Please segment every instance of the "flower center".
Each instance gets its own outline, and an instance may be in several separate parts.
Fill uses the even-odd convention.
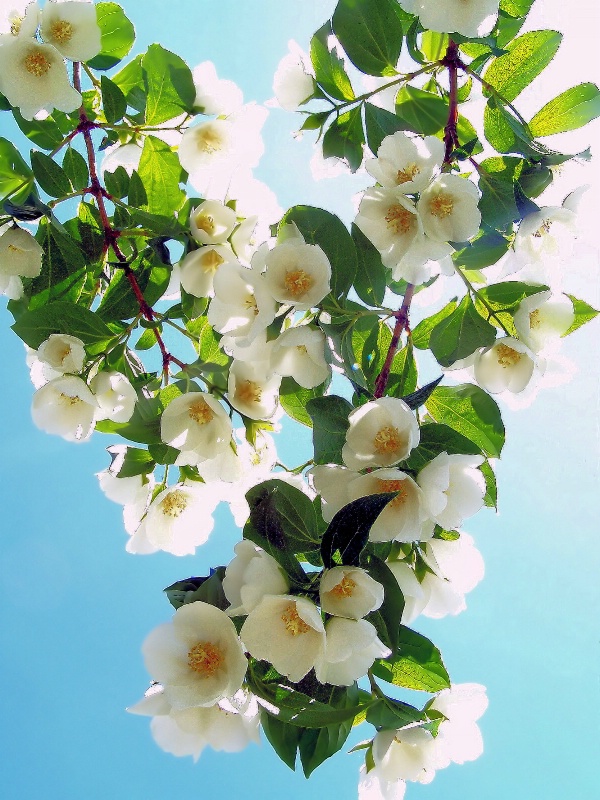
[[[540,327],[541,323],[539,309],[535,309],[534,311],[530,312],[529,317],[530,325],[530,329],[536,329]]]
[[[201,258],[201,265],[205,272],[215,272],[220,265],[220,264],[224,263],[224,260],[215,250],[211,250]]]
[[[49,71],[52,65],[51,63],[40,50],[32,52],[26,56],[23,63],[26,70],[28,72],[35,77],[41,77]]]
[[[416,220],[415,215],[401,205],[397,204],[389,207],[385,217],[387,223],[387,227],[397,234],[406,234],[411,230]]]
[[[259,312],[255,296],[253,295],[249,295],[245,302],[245,306],[249,309],[253,309],[252,310],[255,316],[258,315]]]
[[[61,364],[71,353],[71,348],[67,345],[57,353],[57,356],[58,360]]]
[[[400,185],[410,181],[414,180],[415,176],[419,174],[421,170],[416,164],[408,164],[404,170],[398,170],[396,178],[396,183]]]
[[[304,270],[298,269],[291,272],[286,272],[284,283],[286,291],[296,299],[304,294],[313,286],[314,280],[311,275],[307,274]]]
[[[173,518],[178,518],[187,506],[187,497],[185,493],[180,490],[175,490],[168,493],[166,497],[161,502],[159,506],[160,510],[165,516],[169,516]]]
[[[351,597],[356,586],[356,582],[347,576],[343,576],[345,577],[335,586],[331,589],[329,593],[340,599]]]
[[[8,250],[15,253],[23,254],[25,251],[22,249],[13,244],[8,244]]]
[[[392,426],[385,426],[378,431],[373,441],[374,447],[377,453],[386,455],[390,455],[401,449],[404,443],[397,428]]]
[[[310,630],[310,626],[303,621],[298,614],[296,607],[294,603],[290,603],[282,613],[281,618],[284,623],[286,630],[294,637],[298,635],[306,633]]]
[[[209,642],[199,642],[188,651],[188,666],[202,677],[212,677],[215,673],[219,671],[224,662],[224,658],[223,654],[219,648]]]
[[[542,222],[541,226],[532,234],[536,238],[541,238],[544,234],[548,234],[550,232],[551,224],[550,220],[547,219]]]
[[[522,354],[505,344],[501,344],[496,348],[498,364],[502,367],[507,368],[516,365],[521,360]]]
[[[200,150],[210,155],[222,149],[223,143],[222,139],[218,132],[215,131],[210,128],[206,128],[197,134],[197,142]]]
[[[73,32],[73,28],[72,24],[65,20],[61,20],[53,23],[50,29],[51,37],[52,39],[60,44],[64,44],[72,38]]]
[[[61,392],[60,397],[61,399],[66,405],[73,406],[83,402],[83,400],[77,396],[71,396]]]
[[[240,383],[236,388],[235,395],[236,399],[249,403],[260,402],[262,394],[262,389],[258,384],[249,380],[247,380]]]
[[[299,352],[303,354],[307,354],[307,349],[305,345],[297,345],[296,348]]]
[[[24,18],[19,16],[14,16],[11,21],[10,31],[11,35],[15,36],[15,37],[19,35]]]
[[[196,225],[198,229],[202,230],[209,235],[213,235],[216,229],[216,225],[214,219],[211,215],[201,213],[196,216],[195,221]]]
[[[444,219],[452,213],[454,206],[454,201],[451,195],[443,192],[442,192],[430,200],[429,205],[429,209],[431,214],[441,219]]]
[[[198,424],[203,425],[211,421],[214,417],[214,413],[213,411],[203,398],[200,398],[189,407],[188,412],[188,417]]]
[[[398,492],[397,496],[387,505],[389,505],[394,507],[403,506],[407,499],[407,494],[404,480],[393,480],[377,479],[379,491],[382,493],[394,492]]]

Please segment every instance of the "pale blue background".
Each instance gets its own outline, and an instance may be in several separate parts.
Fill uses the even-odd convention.
[[[240,535],[227,511],[220,512],[209,542],[194,558],[179,559],[166,554],[135,558],[125,552],[120,508],[102,497],[93,473],[107,467],[109,438],[99,435],[80,447],[41,433],[31,424],[29,408],[32,389],[24,363],[23,345],[9,330],[10,316],[0,305],[0,349],[3,365],[0,410],[1,473],[0,628],[0,795],[8,800],[35,798],[42,800],[161,800],[165,798],[301,798],[307,795],[355,798],[360,754],[336,756],[317,771],[309,783],[286,768],[264,744],[233,756],[206,750],[198,764],[163,753],[152,743],[146,719],[126,715],[123,709],[141,697],[148,681],[138,648],[148,631],[171,615],[162,587],[190,574],[205,574],[211,565],[227,562]],[[481,723],[487,751],[479,761],[439,772],[431,786],[409,785],[407,797],[452,800],[564,800],[594,800],[598,728],[598,630],[600,554],[598,539],[598,324],[592,324],[565,342],[565,351],[581,368],[570,385],[540,395],[532,408],[504,414],[509,434],[499,473],[501,514],[483,511],[466,526],[486,558],[487,578],[468,598],[468,611],[456,618],[419,621],[419,629],[437,641],[455,682],[475,681],[487,684],[491,706]],[[271,76],[291,36],[304,45],[334,7],[333,1],[302,3],[189,0],[165,3],[128,1],[125,7],[137,26],[140,50],[154,40],[182,54],[192,65],[208,58],[216,62],[220,75],[238,81],[248,99],[266,100],[271,94]],[[267,154],[257,174],[277,191],[282,207],[301,201],[330,208],[350,220],[350,196],[364,180],[311,183],[307,165],[312,141],[294,142],[288,133],[298,124],[291,115],[273,111],[266,127]],[[569,85],[590,78],[590,72],[567,58],[541,91],[542,103]],[[597,279],[573,262],[573,283],[566,288],[597,302]],[[280,448],[284,462],[301,461],[292,433]],[[574,184],[597,179],[589,166],[577,173]],[[2,136],[14,136],[5,114],[1,118]],[[592,46],[590,36],[575,43],[581,53]],[[555,5],[546,3],[551,23],[565,25],[552,16]],[[576,141],[593,142],[590,129]],[[354,739],[371,735],[367,725]]]

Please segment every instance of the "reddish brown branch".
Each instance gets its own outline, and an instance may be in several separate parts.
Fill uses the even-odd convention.
[[[401,307],[395,314],[396,321],[391,340],[383,367],[376,380],[374,396],[377,399],[383,396],[389,379],[392,363],[398,349],[401,336],[404,330],[409,331],[409,314],[410,306],[414,292],[414,285],[408,283]]]
[[[445,56],[441,59],[440,64],[448,68],[449,74],[449,109],[448,120],[444,130],[444,142],[445,146],[444,165],[450,164],[452,160],[453,150],[459,143],[457,132],[458,114],[458,69],[464,69],[464,65],[459,54],[458,45],[450,39]]]

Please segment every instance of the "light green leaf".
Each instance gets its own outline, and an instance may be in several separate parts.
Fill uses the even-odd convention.
[[[323,385],[311,389],[307,389],[301,386],[291,377],[284,377],[281,383],[279,393],[280,404],[288,416],[306,426],[312,427],[312,420],[306,409],[306,405],[308,401],[314,398],[323,396],[324,389]]]
[[[479,348],[493,344],[496,337],[496,329],[478,313],[469,296],[465,295],[458,307],[448,316],[438,323],[430,334],[429,347],[440,365],[444,367],[448,367],[458,360],[465,358],[475,352]]]
[[[315,79],[325,92],[337,100],[353,100],[355,95],[341,59],[334,50],[330,50],[328,40],[332,33],[331,23],[327,22],[315,33],[311,40],[310,49],[311,62],[315,71]]]
[[[412,332],[412,343],[415,348],[424,350],[429,349],[429,343],[432,330],[444,319],[453,313],[457,305],[456,301],[452,300],[439,311],[435,314],[421,321]]]
[[[523,163],[522,159],[510,157],[493,157],[484,160],[480,165],[479,173],[479,187],[483,193],[479,205],[483,222],[493,228],[500,230],[506,229],[512,222],[521,218],[515,199],[514,181],[518,179]]]
[[[539,30],[526,33],[514,40],[508,48],[508,52],[492,61],[485,73],[484,78],[504,100],[511,102],[539,75],[552,60],[557,51],[562,39],[562,34],[556,31],[548,30]],[[490,92],[483,91],[488,97]]]
[[[108,123],[115,123],[122,119],[127,109],[127,99],[119,86],[104,75],[101,75],[101,89],[104,113]]]
[[[403,468],[419,471],[441,453],[475,455],[481,452],[480,447],[471,440],[445,424],[431,422],[421,426],[420,444],[411,452],[410,456],[403,464]]]
[[[20,194],[28,194],[30,183],[32,181],[33,173],[16,148],[11,142],[4,138],[0,138],[0,197],[3,198],[9,196],[18,189],[21,189]]]
[[[564,335],[565,336],[570,334],[583,325],[595,318],[600,312],[585,302],[571,295],[567,295],[573,304],[575,316],[574,322]]]
[[[396,68],[402,44],[403,34],[402,26],[396,12],[396,0],[339,0],[332,18],[333,30],[353,64],[363,73],[379,76],[396,74]]]
[[[373,673],[378,677],[395,685],[411,689],[435,693],[450,686],[450,680],[439,651],[430,640],[418,633],[404,626],[400,626],[400,632],[398,648],[398,654],[386,660],[376,660],[372,668]]]
[[[385,295],[387,271],[382,262],[380,253],[356,225],[352,223],[351,234],[356,247],[357,257],[357,270],[354,282],[354,289],[361,300],[368,305],[377,306],[381,304]]]
[[[155,466],[155,462],[146,449],[127,447],[125,451],[125,455],[120,469],[118,473],[118,477],[123,478],[146,474],[153,471]]]
[[[179,187],[182,171],[178,157],[166,143],[153,136],[146,136],[138,169],[138,173],[146,192],[148,212],[167,216],[172,214],[180,208],[185,198],[185,194]]]
[[[124,13],[123,9],[118,4],[111,2],[101,2],[96,5],[97,21],[101,31],[101,52],[87,63],[94,69],[107,70],[114,66],[129,53],[135,40],[135,30],[133,25]]]
[[[346,112],[335,118],[323,136],[322,148],[324,158],[335,157],[346,161],[351,171],[356,172],[362,162],[364,139],[363,128],[360,105],[350,111]]]
[[[32,281],[29,290],[31,297],[29,308],[32,309],[45,306],[52,301],[58,300],[78,302],[86,276],[86,259],[83,252],[76,241],[53,226],[44,221],[39,227],[37,237],[44,249],[42,260],[42,269],[39,276]]]
[[[452,259],[455,266],[464,268],[468,270],[477,270],[485,268],[496,263],[507,251],[510,243],[508,239],[495,231],[485,231],[464,248],[452,254]]]
[[[207,316],[202,316],[186,323],[186,329],[197,339],[194,343],[194,347],[200,358],[205,364],[222,366],[226,366],[230,363],[230,358],[219,345],[221,337],[213,328],[208,321]]]
[[[142,58],[141,64],[147,93],[146,110],[146,124],[151,125],[157,125],[178,116],[184,112],[191,112],[194,106],[196,91],[190,69],[180,57],[165,49],[160,44],[152,44]]]
[[[437,134],[446,124],[448,117],[448,105],[447,101],[436,95],[408,85],[402,88],[396,97],[396,113],[403,119],[407,129],[423,135]]]
[[[545,136],[577,129],[587,124],[600,115],[600,91],[594,83],[582,83],[565,91],[552,100],[536,113],[529,123],[529,129],[534,136]]]
[[[309,400],[307,404],[307,411],[313,422],[314,459],[316,464],[342,463],[341,451],[345,441],[346,432],[349,426],[348,416],[353,409],[352,405],[344,398],[334,395]]]
[[[505,440],[504,424],[497,403],[479,387],[470,383],[452,387],[437,387],[425,404],[429,413],[435,421],[445,424],[477,444],[488,457],[499,457]]]
[[[373,154],[376,155],[377,151],[385,137],[398,131],[407,129],[407,124],[403,119],[387,110],[378,107],[370,103],[366,102],[364,105],[365,113],[365,126],[368,145]]]

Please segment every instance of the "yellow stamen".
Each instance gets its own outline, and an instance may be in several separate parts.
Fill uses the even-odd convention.
[[[246,403],[260,402],[262,394],[262,389],[258,384],[249,380],[241,382],[236,388],[235,395],[236,399]]]
[[[11,35],[15,36],[15,37],[19,35],[23,21],[24,21],[24,17],[15,16],[12,20],[10,30]]]
[[[281,616],[281,618],[284,623],[286,630],[294,637],[298,635],[306,633],[310,630],[310,626],[303,621],[298,614],[296,607],[294,603],[290,603],[285,609]]]
[[[429,209],[431,214],[441,219],[444,219],[452,213],[454,206],[454,202],[453,197],[449,194],[442,192],[430,200],[429,205]]]
[[[378,491],[382,493],[394,492],[398,492],[397,496],[389,503],[390,506],[397,507],[404,505],[407,499],[406,485],[404,480],[393,480],[377,479]]]
[[[541,225],[532,235],[536,238],[541,238],[545,234],[550,232],[551,225],[551,221],[547,219],[543,221]]]
[[[68,405],[73,406],[83,402],[83,400],[77,396],[71,396],[61,392],[60,396],[63,401]]]
[[[211,421],[214,417],[214,412],[203,398],[200,398],[190,406],[188,410],[188,417],[198,424],[203,425]]]
[[[27,72],[28,72],[35,77],[41,77],[49,71],[52,65],[51,63],[40,50],[32,52],[25,57],[23,64]]]
[[[12,252],[18,253],[21,254],[25,252],[24,250],[12,244],[8,244],[8,249]]]
[[[222,149],[223,142],[218,132],[213,131],[208,127],[197,133],[197,143],[200,150],[210,155]]]
[[[410,181],[414,180],[415,176],[419,174],[421,170],[416,164],[411,164],[406,166],[406,168],[402,170],[398,170],[396,178],[396,183],[400,185]]]
[[[303,295],[314,285],[314,278],[301,269],[298,269],[291,272],[287,272],[284,281],[284,285],[286,290],[293,298],[297,298]]]
[[[72,24],[65,20],[60,20],[51,24],[50,33],[52,39],[60,44],[65,44],[72,38],[73,32],[73,28]]]
[[[214,219],[211,215],[207,214],[199,213],[195,219],[195,223],[198,229],[202,230],[209,235],[213,235],[215,233],[216,227]]]
[[[340,599],[351,597],[356,586],[356,582],[347,576],[344,576],[340,583],[339,583],[331,589],[329,593]]]
[[[416,223],[416,216],[400,204],[396,204],[389,207],[385,217],[387,223],[387,227],[397,234],[407,234]]]
[[[224,263],[224,258],[221,257],[216,251],[212,249],[202,257],[200,261],[202,269],[206,272],[215,272],[220,265],[220,264]]]
[[[500,366],[504,368],[516,365],[521,360],[522,354],[505,344],[501,344],[496,347],[497,357],[497,361]]]
[[[376,452],[386,455],[391,455],[403,447],[405,443],[396,427],[390,426],[385,426],[378,431],[373,442]]]
[[[188,666],[195,672],[204,677],[211,677],[222,668],[224,660],[223,654],[219,648],[209,642],[199,642],[188,651]]]
[[[185,493],[180,490],[176,490],[169,492],[159,505],[160,510],[165,516],[169,516],[173,518],[178,518],[187,506],[187,497]]]
[[[297,344],[296,349],[303,354],[307,354],[307,349],[305,345],[298,345]]]
[[[530,329],[535,329],[539,328],[541,324],[540,315],[539,309],[535,309],[534,311],[530,312],[529,316],[530,324]]]

